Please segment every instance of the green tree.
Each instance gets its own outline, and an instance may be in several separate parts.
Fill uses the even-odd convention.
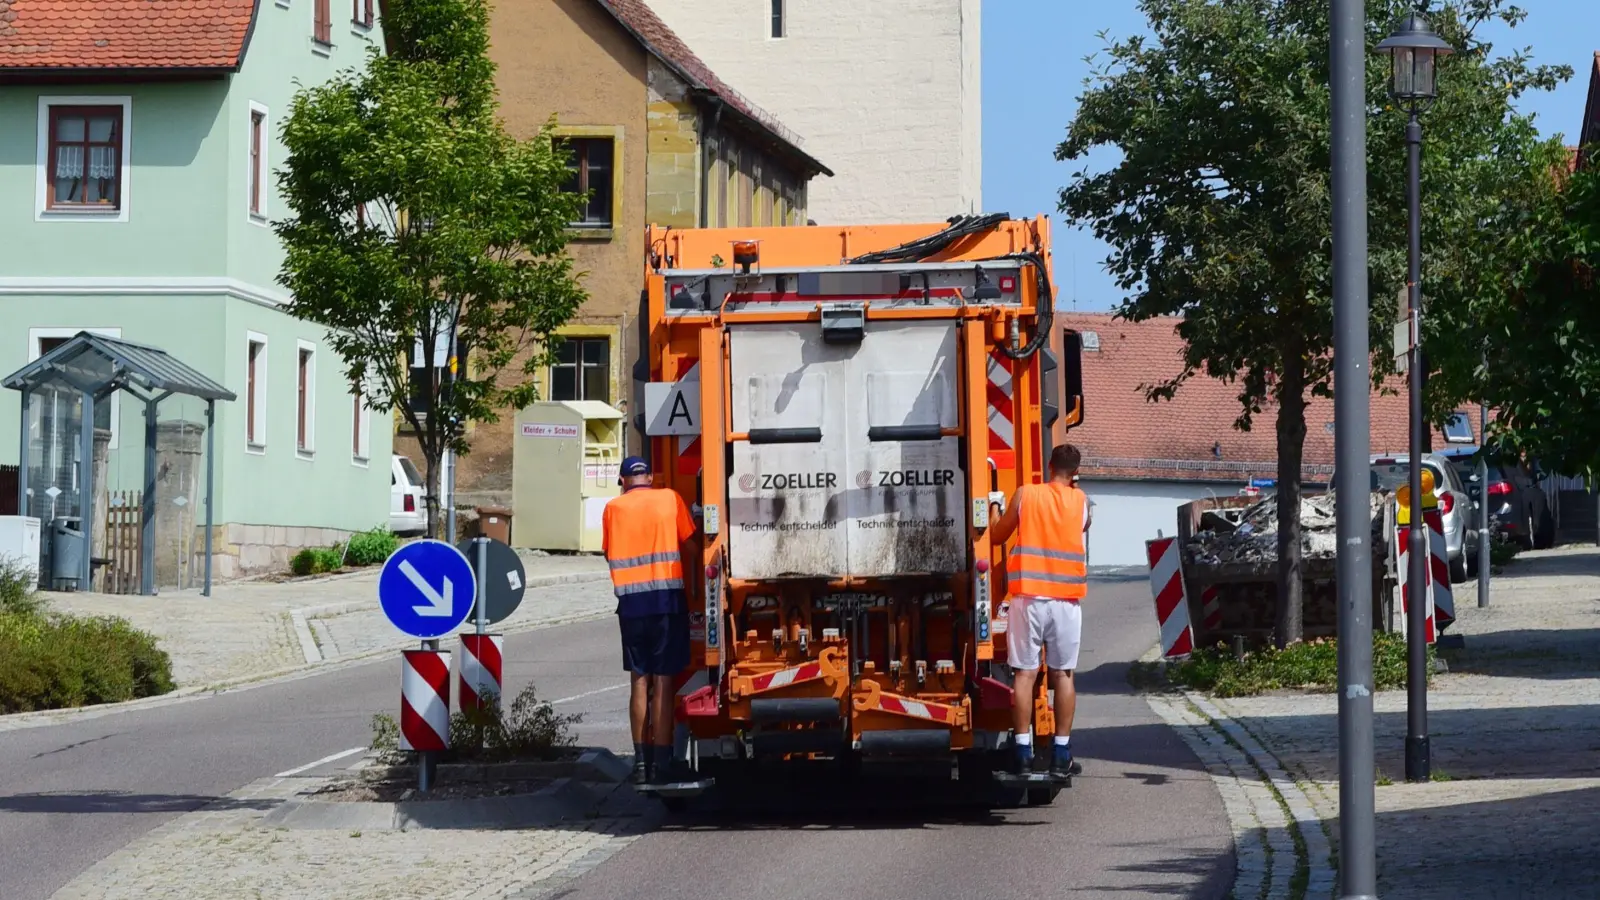
[[[1170,399],[1189,378],[1202,374],[1237,385],[1241,411],[1235,426],[1245,431],[1269,403],[1277,408],[1279,599],[1277,641],[1281,645],[1301,638],[1301,553],[1299,517],[1306,402],[1313,395],[1331,396],[1332,363],[1329,6],[1326,0],[1140,0],[1152,35],[1111,42],[1087,82],[1077,115],[1055,153],[1058,160],[1081,160],[1097,148],[1115,148],[1122,159],[1105,171],[1078,170],[1060,194],[1060,210],[1112,246],[1107,266],[1127,293],[1117,312],[1132,321],[1178,314],[1186,347],[1179,375],[1144,387],[1150,400]],[[1523,90],[1553,86],[1564,72],[1531,66],[1525,54],[1498,56],[1472,32],[1491,18],[1515,25],[1523,15],[1504,0],[1451,0],[1433,18],[1435,27],[1461,52],[1440,70],[1440,99],[1425,117],[1425,292],[1431,309],[1459,303],[1510,266],[1486,223],[1498,222],[1506,198],[1524,184],[1540,146],[1531,122],[1515,113],[1510,101]],[[1387,339],[1406,271],[1404,114],[1387,108],[1387,61],[1373,56],[1368,67],[1371,306],[1375,381],[1392,370]],[[1413,4],[1400,0],[1369,1],[1368,47],[1375,46]]]
[[[568,224],[577,218],[581,197],[562,191],[570,175],[547,130],[525,142],[510,138],[496,115],[495,68],[488,56],[487,0],[390,0],[384,22],[388,54],[370,50],[365,70],[344,72],[322,84],[298,91],[281,131],[289,158],[277,176],[291,215],[274,226],[288,253],[278,280],[293,294],[292,315],[325,326],[353,384],[365,385],[374,410],[398,411],[416,435],[425,459],[430,533],[439,533],[439,463],[447,447],[465,455],[467,422],[497,422],[499,410],[520,408],[536,398],[531,376],[548,361],[552,333],[575,313],[585,298],[566,250]],[[454,378],[429,365],[424,383],[412,385],[408,366],[416,340],[428,349],[448,339],[453,324],[457,347],[469,348],[471,365],[456,365]]]
[[[1504,302],[1484,304],[1482,324],[1486,338],[1483,378],[1485,398],[1498,414],[1491,431],[1493,441],[1510,452],[1537,457],[1545,470],[1588,475],[1600,474],[1600,281],[1600,170],[1593,168],[1592,155],[1589,168],[1564,179],[1565,168],[1552,159],[1547,180],[1554,189],[1535,192],[1529,204],[1511,211],[1515,216],[1507,251],[1523,260],[1505,284]]]

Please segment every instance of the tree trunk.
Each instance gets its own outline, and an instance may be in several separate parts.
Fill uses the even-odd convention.
[[[440,501],[441,497],[440,486],[442,463],[442,454],[430,451],[425,443],[422,447],[425,465],[425,479],[426,483],[425,498],[427,517],[427,536],[434,539],[443,540],[445,535],[442,525],[443,521],[440,512]]]
[[[1283,354],[1283,371],[1279,389],[1276,437],[1278,462],[1277,491],[1279,582],[1275,643],[1280,649],[1303,638],[1301,510],[1302,462],[1305,435],[1304,362],[1299,345],[1294,345]]]

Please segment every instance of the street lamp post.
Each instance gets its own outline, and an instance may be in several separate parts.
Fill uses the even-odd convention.
[[[1420,197],[1421,133],[1420,116],[1436,99],[1436,58],[1452,53],[1452,48],[1434,32],[1424,15],[1410,14],[1376,50],[1392,57],[1390,95],[1407,113],[1409,248],[1408,256],[1409,330],[1408,374],[1410,399],[1409,481],[1412,510],[1408,538],[1410,600],[1407,611],[1408,659],[1408,730],[1405,749],[1405,774],[1408,781],[1428,781],[1431,766],[1427,724],[1426,663],[1426,580],[1429,561],[1427,530],[1422,513],[1421,455],[1425,425],[1422,410],[1422,374],[1420,339],[1421,297],[1421,220]]]

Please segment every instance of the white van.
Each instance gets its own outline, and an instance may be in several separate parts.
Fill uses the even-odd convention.
[[[396,535],[410,535],[425,534],[427,525],[427,512],[425,502],[425,480],[408,457],[398,454],[392,454],[391,502],[389,527]]]

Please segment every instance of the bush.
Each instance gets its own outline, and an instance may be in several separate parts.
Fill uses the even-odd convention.
[[[173,691],[170,659],[151,634],[134,629],[126,620],[110,617],[84,617],[46,613],[39,602],[28,596],[28,603],[17,604],[14,594],[0,594],[0,713],[66,708],[131,700]],[[0,565],[0,585],[13,584],[19,567]]]
[[[352,535],[348,543],[347,563],[354,566],[367,566],[383,564],[399,547],[399,538],[386,527],[379,527]]]
[[[0,613],[38,614],[44,610],[45,602],[36,592],[36,581],[29,569],[24,566],[22,561],[11,557],[0,558]]]
[[[545,760],[559,757],[577,741],[570,727],[581,721],[581,714],[559,715],[550,703],[539,701],[534,687],[530,684],[514,701],[508,713],[503,713],[496,697],[482,710],[474,709],[454,711],[450,718],[450,748],[440,756],[443,762],[466,761],[487,762]],[[381,761],[391,764],[415,762],[416,753],[399,750],[399,729],[394,717],[378,713],[371,720],[373,735],[371,746]]]
[[[303,548],[291,558],[290,565],[291,572],[298,577],[332,572],[336,572],[342,568],[344,563],[344,553],[339,545],[329,548]]]
[[[1248,696],[1271,690],[1295,689],[1325,692],[1336,690],[1338,682],[1337,641],[1330,639],[1295,643],[1280,651],[1272,647],[1246,653],[1242,662],[1224,645],[1197,650],[1187,661],[1169,664],[1166,675],[1171,682],[1194,689],[1207,691],[1219,697]],[[1406,641],[1399,633],[1374,634],[1373,669],[1377,690],[1403,687],[1406,682]],[[1431,675],[1433,648],[1429,647],[1429,670]]]

